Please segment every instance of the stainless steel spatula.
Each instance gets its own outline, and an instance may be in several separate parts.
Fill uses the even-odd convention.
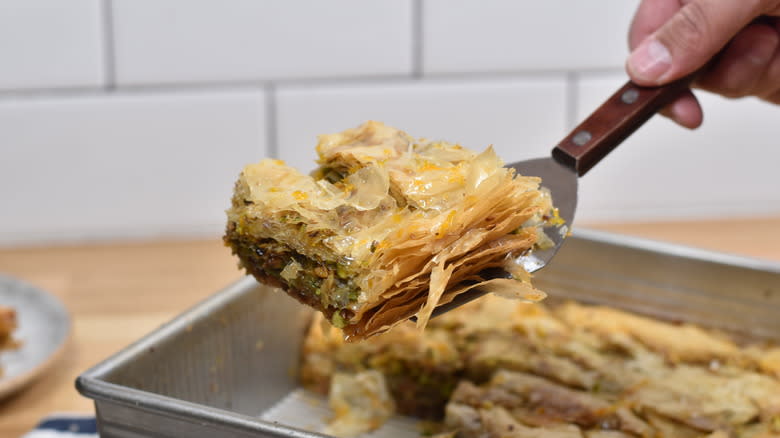
[[[574,219],[577,202],[578,178],[583,175],[666,105],[670,103],[689,87],[695,74],[661,87],[643,87],[629,81],[608,99],[558,144],[552,151],[551,157],[528,160],[509,164],[521,175],[538,176],[542,178],[542,185],[551,191],[553,201],[565,223],[560,230],[548,230],[547,234],[554,241],[554,246],[546,250],[533,252],[523,257],[524,266],[528,272],[534,272],[544,267],[559,249]],[[481,296],[487,293],[478,289],[473,289],[456,297],[452,302],[440,306],[433,312],[435,316]],[[487,273],[487,276],[507,275],[503,272]]]

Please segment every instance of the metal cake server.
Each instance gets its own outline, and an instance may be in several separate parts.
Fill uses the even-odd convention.
[[[545,250],[536,250],[524,256],[521,261],[528,272],[534,272],[544,267],[554,256],[562,245],[574,219],[577,202],[578,178],[582,176],[659,111],[688,89],[696,73],[659,87],[643,87],[629,81],[603,103],[557,145],[553,149],[550,157],[534,159],[507,164],[522,175],[539,176],[542,180],[542,186],[550,190],[554,204],[565,224],[558,229],[546,229],[555,246]],[[452,302],[441,305],[435,309],[433,315],[439,315],[485,294],[481,289],[475,288],[454,298]],[[507,276],[505,272],[499,271],[487,273],[487,277]]]

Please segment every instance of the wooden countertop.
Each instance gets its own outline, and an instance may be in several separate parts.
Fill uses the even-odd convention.
[[[93,412],[92,401],[80,396],[74,388],[74,380],[83,371],[147,333],[207,296],[240,277],[235,261],[219,241],[191,241],[103,244],[34,248],[0,249],[0,272],[13,275],[42,288],[61,298],[73,316],[73,332],[65,353],[49,372],[23,391],[0,403],[0,437],[17,437],[31,429],[41,417],[54,412]],[[583,227],[610,231],[776,261],[780,263],[780,217],[776,218],[703,222],[579,225]]]

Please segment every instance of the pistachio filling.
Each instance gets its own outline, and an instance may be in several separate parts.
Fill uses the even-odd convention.
[[[332,321],[335,325],[343,327],[351,314],[350,308],[357,302],[360,291],[354,281],[354,275],[345,264],[311,258],[297,252],[288,246],[270,238],[256,240],[239,237],[233,239],[244,240],[238,244],[232,245],[245,266],[254,273],[275,279],[286,289],[294,292],[307,302],[320,305],[319,307],[333,311]]]

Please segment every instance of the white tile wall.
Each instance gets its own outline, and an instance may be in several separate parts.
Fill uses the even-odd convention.
[[[0,3],[0,90],[12,90],[36,88],[79,87],[99,87],[104,83],[100,4],[100,0],[72,0],[65,2],[54,0],[5,0]]]
[[[286,87],[278,91],[278,139],[280,158],[302,170],[309,170],[314,166],[316,134],[336,132],[358,125],[367,119],[379,120],[406,131],[415,137],[438,138],[458,143],[478,151],[492,144],[501,157],[508,161],[538,156],[547,153],[564,132],[566,108],[565,95],[565,78],[561,75],[546,78],[481,81],[425,81],[403,84],[365,84],[356,86],[320,87]]]
[[[426,73],[479,72],[556,69],[584,69],[621,67],[628,52],[626,35],[631,18],[639,0],[603,0],[597,1],[547,0],[541,1],[490,0],[424,0],[424,69]]]
[[[220,81],[339,76],[405,74],[411,71],[411,0],[301,0],[292,2],[284,0],[232,0],[226,1],[194,0],[115,0],[114,26],[116,33],[117,82],[121,85],[153,83]]]
[[[630,17],[640,0],[571,1],[461,0],[224,0],[7,0],[0,2],[0,246],[18,243],[179,234],[220,234],[233,182],[243,165],[274,153],[302,170],[312,169],[317,134],[343,130],[374,118],[423,137],[444,138],[478,150],[492,143],[506,161],[546,155],[576,117],[583,117],[626,79],[622,72]],[[579,221],[668,219],[753,214],[780,214],[780,183],[776,180],[778,108],[750,100],[733,102],[705,96],[706,120],[703,129],[690,133],[664,120],[654,120],[582,179]]]
[[[659,116],[652,120],[581,179],[579,220],[655,220],[659,219],[780,214],[780,174],[777,169],[780,162],[778,108],[754,99],[731,101],[703,92],[698,92],[705,111],[705,122],[700,129],[693,131],[686,130]],[[585,76],[581,82],[579,117],[583,118],[625,82],[625,75],[616,74],[611,76]]]
[[[224,209],[228,207],[232,185],[244,164],[260,158],[265,154],[263,96],[257,93],[220,92],[164,95],[114,95],[106,97],[39,99],[24,101],[3,101],[0,105],[0,197],[2,204],[0,219],[0,242],[13,243],[166,234],[208,233],[216,237],[224,225]]]

